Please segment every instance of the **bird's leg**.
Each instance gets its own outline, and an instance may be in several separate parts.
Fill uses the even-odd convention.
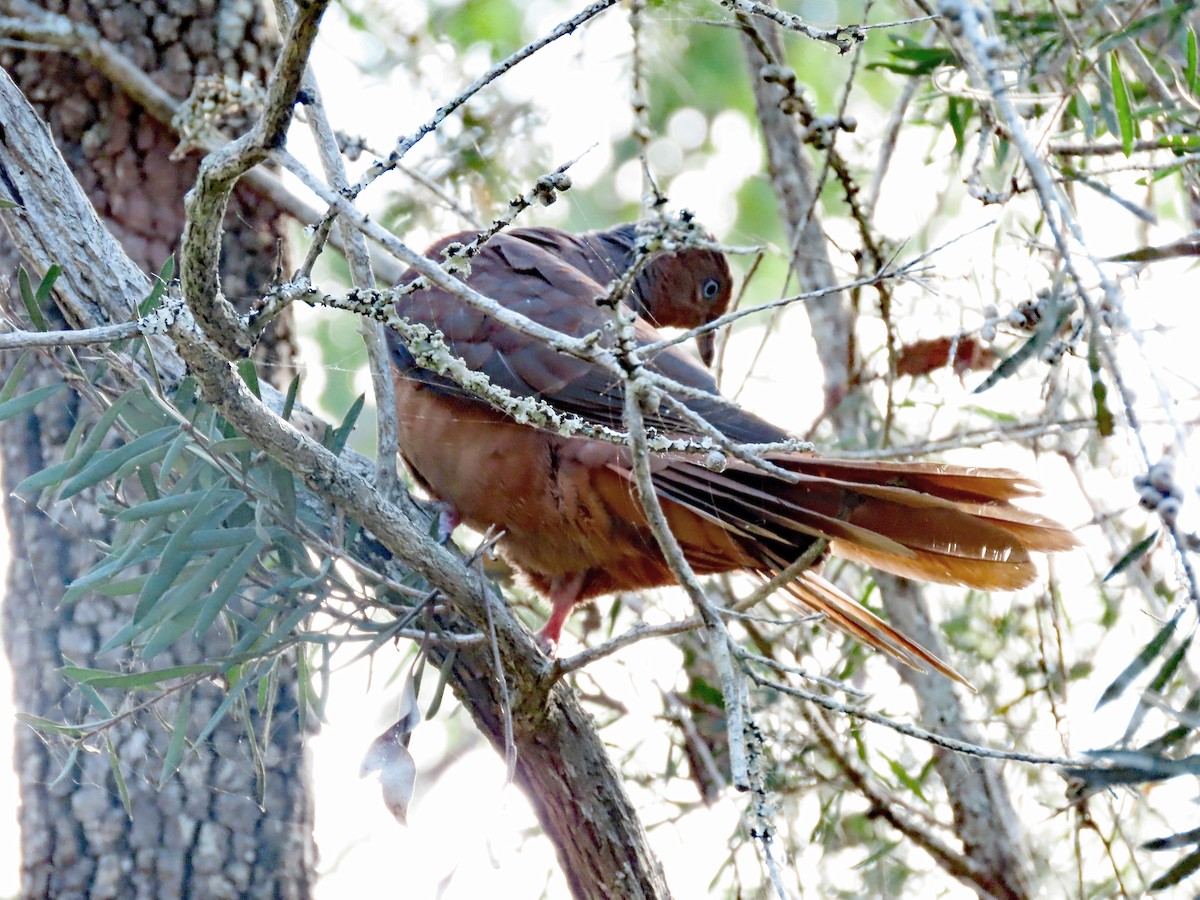
[[[585,573],[580,572],[571,575],[557,576],[551,579],[549,594],[552,604],[550,616],[537,636],[538,643],[546,653],[552,656],[560,639],[562,629],[572,609],[576,603],[584,581]]]
[[[437,512],[437,539],[439,544],[445,544],[449,539],[452,533],[461,522],[461,518],[456,508],[450,503],[443,501],[434,501],[430,505],[433,510]]]

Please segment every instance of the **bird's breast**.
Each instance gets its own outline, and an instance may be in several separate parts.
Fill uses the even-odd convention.
[[[515,423],[502,414],[480,404],[449,397],[405,378],[396,378],[400,449],[408,465],[435,497],[452,505],[464,523],[480,531],[493,527],[506,532],[501,545],[514,563],[532,574],[549,577],[583,571],[608,564],[628,554],[631,540],[641,546],[645,539],[629,517],[639,517],[630,484],[604,466],[605,454],[618,455],[621,449],[574,438],[565,438]]]

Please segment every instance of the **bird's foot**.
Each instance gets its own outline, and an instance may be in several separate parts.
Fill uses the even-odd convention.
[[[548,625],[535,635],[535,641],[542,652],[553,660],[556,654],[557,646],[560,635],[558,634],[551,635],[547,633],[548,629]]]
[[[437,513],[437,529],[436,536],[439,544],[446,544],[457,526],[461,523],[461,517],[453,505],[444,501],[434,501],[428,506]]]
[[[549,656],[553,657],[560,639],[562,630],[571,611],[575,605],[584,582],[584,573],[575,573],[569,575],[553,577],[550,586],[551,612],[547,621],[536,637],[538,644]]]

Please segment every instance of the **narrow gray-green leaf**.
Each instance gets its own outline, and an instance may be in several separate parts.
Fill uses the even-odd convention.
[[[151,629],[150,636],[141,648],[141,655],[149,660],[168,649],[191,630],[200,611],[197,605],[193,604],[177,610],[161,624]]]
[[[109,431],[125,408],[141,394],[137,391],[131,391],[118,396],[90,428],[75,454],[69,460],[68,477],[77,473],[86,465],[100,448]],[[80,427],[88,427],[85,420]]]
[[[1159,838],[1144,842],[1140,846],[1142,850],[1157,851],[1175,849],[1193,844],[1200,843],[1200,827],[1183,832],[1179,832],[1164,838]]]
[[[1200,74],[1198,68],[1197,36],[1194,28],[1188,28],[1187,40],[1185,76],[1189,91],[1193,96],[1200,95]]]
[[[0,404],[0,422],[24,413],[66,387],[65,381],[37,388]]]
[[[163,517],[148,521],[131,542],[112,554],[79,578],[72,582],[59,602],[65,604],[71,603],[90,592],[98,585],[121,573],[128,567],[152,558],[157,560],[168,539],[161,529],[167,518]]]
[[[1142,557],[1155,543],[1159,535],[1159,530],[1155,530],[1151,534],[1137,542],[1115,563],[1102,580],[1106,582],[1127,569],[1131,565]]]
[[[201,637],[211,626],[220,612],[226,605],[265,545],[255,538],[245,545],[237,557],[232,561],[220,580],[203,602],[195,623],[193,633],[197,639]]]
[[[258,530],[251,526],[228,528],[215,528],[198,531],[190,537],[184,546],[189,550],[199,552],[209,552],[229,546],[243,546],[250,540],[256,537],[264,538],[269,542],[287,536],[287,531],[278,526],[263,530]]]
[[[16,720],[37,730],[49,733],[58,734],[74,738],[82,737],[85,733],[84,729],[76,725],[65,724],[54,720],[23,713],[16,713]]]
[[[298,373],[289,383],[280,415],[283,420],[289,420],[297,398],[300,385],[300,374]]]
[[[61,272],[61,267],[52,264],[40,283],[36,293],[33,289],[27,272],[22,265],[18,271],[18,285],[20,295],[32,322],[36,329],[40,331],[49,331],[49,326],[42,309],[42,305],[48,296],[55,280]]]
[[[1200,848],[1193,851],[1174,864],[1168,871],[1150,883],[1148,890],[1152,892],[1160,891],[1178,884],[1200,869]]]
[[[167,426],[135,439],[119,447],[99,454],[76,475],[64,485],[59,499],[66,499],[98,483],[117,472],[125,463],[145,453],[158,450],[165,454],[168,444],[168,439],[179,431],[176,426]]]
[[[1149,665],[1161,652],[1173,634],[1181,614],[1177,612],[1142,649],[1136,656],[1105,690],[1096,705],[1098,709],[1121,695],[1128,687]]]
[[[134,615],[134,622],[140,621],[153,604],[174,582],[196,551],[186,546],[196,530],[218,524],[234,508],[241,502],[240,498],[222,499],[220,492],[213,492],[212,498],[205,498],[171,536],[163,550],[159,567],[151,576],[141,594]]]
[[[1121,72],[1117,52],[1113,51],[1110,55],[1110,74],[1112,86],[1115,110],[1119,127],[1123,153],[1127,158],[1132,155],[1136,130],[1136,125],[1133,118],[1129,94]]]
[[[117,791],[127,815],[131,820],[133,815],[132,808],[126,783],[121,771],[119,758],[108,734],[104,737],[106,750]]]
[[[156,689],[164,682],[214,672],[214,666],[210,664],[194,664],[168,667],[131,673],[121,673],[98,669],[75,666],[59,667],[59,673],[70,680],[82,685],[87,685],[98,688],[114,687],[129,691],[143,689]]]
[[[167,620],[192,603],[202,594],[207,592],[227,568],[237,554],[237,548],[229,547],[217,552],[201,565],[195,566],[190,572],[185,568],[186,577],[180,580],[156,599],[137,620],[140,625],[146,628],[151,627]]]
[[[114,517],[120,521],[140,521],[158,516],[189,510],[197,506],[202,499],[215,496],[222,500],[244,497],[242,492],[232,489],[215,489],[211,490],[196,490],[177,495],[163,497],[157,500],[139,504],[138,506],[123,510]]]
[[[71,464],[71,460],[64,460],[41,470],[33,474],[19,483],[12,491],[16,494],[33,493],[59,485],[68,474]]]
[[[179,707],[172,728],[167,750],[164,754],[158,787],[161,790],[178,769],[182,761],[184,749],[186,745],[186,735],[191,706],[192,691],[184,691],[180,698]]]
[[[33,350],[24,350],[10,369],[9,375],[0,391],[0,403],[6,402],[14,396],[19,388],[26,369],[32,358]]]
[[[341,423],[334,431],[328,442],[328,447],[335,456],[340,455],[345,446],[363,408],[365,403],[365,395],[360,394],[354,402]]]
[[[234,703],[244,692],[250,682],[250,672],[252,667],[248,665],[241,668],[236,680],[228,689],[226,696],[208,721],[195,740],[197,744],[203,743],[224,718]]]
[[[1073,299],[1058,297],[1056,302],[1048,305],[1045,316],[1039,324],[1034,334],[1009,356],[1001,361],[982,383],[972,392],[978,394],[987,390],[1002,380],[1016,373],[1021,365],[1030,359],[1036,357],[1050,342],[1068,321],[1076,305]]]
[[[49,784],[49,788],[57,788],[60,784],[69,783],[69,780],[77,776],[77,762],[80,746],[78,743],[72,746],[58,774]]]
[[[149,293],[138,306],[138,314],[140,318],[149,314],[158,304],[173,276],[175,267],[173,254],[168,256],[161,267]]]

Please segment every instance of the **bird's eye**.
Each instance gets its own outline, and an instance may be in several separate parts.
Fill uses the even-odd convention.
[[[710,278],[703,282],[701,288],[701,292],[704,299],[709,300],[715,299],[719,293],[720,289],[720,282],[716,279]]]

